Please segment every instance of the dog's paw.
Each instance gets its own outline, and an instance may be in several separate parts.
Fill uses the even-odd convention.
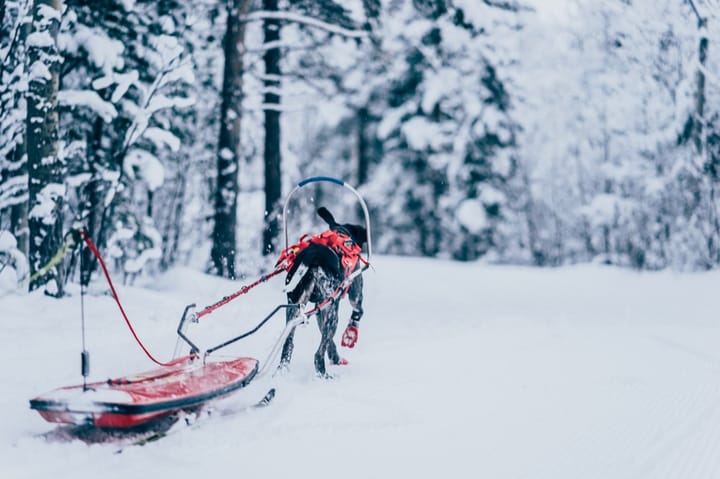
[[[335,376],[326,372],[327,373],[322,373],[316,372],[316,379],[326,381],[331,381],[335,379]]]
[[[287,375],[289,372],[289,364],[287,363],[280,363],[277,368],[273,376],[283,377]]]

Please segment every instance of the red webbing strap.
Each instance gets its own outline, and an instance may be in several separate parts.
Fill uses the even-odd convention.
[[[193,354],[192,354],[166,362],[162,362],[158,360],[152,355],[139,338],[127,316],[121,303],[106,266],[97,248],[84,230],[80,230],[80,234],[88,247],[97,259],[103,271],[117,305],[127,325],[135,340],[150,360],[159,365],[166,367],[173,366],[185,360],[198,356]]]
[[[277,269],[261,277],[253,283],[245,286],[236,292],[207,307],[195,315],[195,318],[198,319],[206,315],[227,304],[238,297],[246,293],[251,289],[273,277],[287,269],[286,267],[278,267]]]
[[[357,270],[345,278],[331,295],[311,309],[303,313],[307,317],[309,317],[315,313],[322,310],[338,298],[342,298],[346,294],[355,278],[363,273],[367,269],[369,268],[369,264],[367,261],[363,261],[366,265],[365,267]]]

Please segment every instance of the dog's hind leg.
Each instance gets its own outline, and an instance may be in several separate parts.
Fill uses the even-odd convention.
[[[337,348],[334,342],[334,336],[336,332],[338,320],[338,304],[333,304],[322,311],[318,321],[321,333],[321,342],[318,349],[315,354],[315,363],[316,373],[322,377],[328,378],[331,377],[327,374],[325,364],[325,354],[327,354],[332,364],[341,364],[341,359],[337,352]]]
[[[321,335],[321,339],[319,347],[314,356],[314,362],[316,373],[319,377],[327,378],[331,377],[326,373],[325,356],[327,350],[328,344],[324,327],[328,313],[326,308],[326,310],[321,311],[318,319],[318,323],[320,327]]]
[[[288,308],[286,312],[286,323],[291,321],[300,314],[303,314],[303,310],[309,299],[314,287],[314,281],[309,280],[312,278],[302,278],[297,287],[292,291],[288,293],[288,300],[290,304],[297,304],[299,307]],[[294,347],[294,339],[295,327],[290,332],[284,343],[278,368],[282,370],[288,368],[292,355]]]
[[[337,347],[334,341],[334,337],[337,327],[337,313],[334,314],[335,318],[335,325],[333,329],[332,324],[323,324],[323,318],[319,311],[316,316],[318,327],[321,334],[324,338],[325,333],[323,332],[326,327],[333,330],[332,331],[328,330],[329,341],[327,341],[327,355],[332,365],[339,365],[343,361],[338,352]],[[334,305],[327,308],[330,309],[335,309]],[[325,321],[330,321],[329,314],[328,317]]]
[[[338,304],[329,307],[329,312],[326,326],[327,330],[326,334],[328,338],[327,351],[327,355],[332,365],[348,364],[339,354],[334,338],[337,330],[339,316],[338,315]]]

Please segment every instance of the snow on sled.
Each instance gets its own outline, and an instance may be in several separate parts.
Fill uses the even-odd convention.
[[[258,360],[253,358],[239,358],[221,361],[202,361],[196,357],[190,357],[173,366],[131,376],[83,385],[60,388],[32,399],[29,405],[49,422],[112,428],[133,428],[183,410],[190,410],[198,407],[210,400],[225,396],[247,385],[258,372]]]
[[[162,368],[105,381],[86,383],[89,372],[89,353],[83,348],[81,355],[83,384],[55,389],[30,400],[30,407],[38,412],[47,422],[66,424],[83,428],[129,431],[150,427],[159,423],[170,423],[180,412],[199,412],[209,401],[227,396],[245,387],[252,381],[256,381],[268,372],[289,334],[300,324],[306,324],[312,315],[343,296],[353,279],[368,269],[371,251],[369,214],[365,202],[354,188],[337,179],[328,177],[312,177],[302,181],[288,194],[283,211],[286,251],[288,247],[287,214],[289,201],[295,192],[307,185],[319,182],[329,182],[349,189],[358,199],[365,215],[367,237],[367,259],[363,261],[364,267],[354,270],[323,303],[303,312],[297,304],[279,304],[251,330],[209,348],[201,348],[184,332],[188,322],[198,323],[201,318],[222,307],[255,287],[288,270],[287,256],[282,255],[274,270],[200,311],[188,314],[196,305],[187,305],[177,328],[178,345],[185,343],[190,349],[189,355],[164,363],[154,358],[138,337],[122,306],[105,264],[97,248],[83,230],[74,232],[77,241],[91,250],[102,269],[115,301],[131,333],[148,358]],[[280,311],[284,311],[285,327],[264,362],[248,357],[214,359],[213,353],[255,333]],[[273,387],[257,405],[263,405],[270,401],[276,392]],[[84,312],[82,318],[83,346],[85,343]],[[81,306],[84,291],[81,283]],[[81,250],[81,276],[83,271]]]

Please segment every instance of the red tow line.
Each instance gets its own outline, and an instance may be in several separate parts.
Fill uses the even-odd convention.
[[[286,266],[281,266],[273,271],[262,276],[254,282],[241,288],[241,289],[234,293],[221,299],[221,300],[207,307],[195,314],[195,318],[196,320],[206,315],[227,304],[238,297],[246,293],[251,289],[273,277],[287,270]]]
[[[90,238],[84,230],[80,230],[80,234],[88,247],[97,259],[104,273],[111,290],[112,294],[123,317],[127,325],[135,340],[150,360],[160,366],[167,367],[173,366],[186,360],[198,356],[195,354],[191,354],[173,360],[168,362],[163,362],[156,359],[149,351],[142,342],[136,333],[121,303],[106,266],[97,248]]]

